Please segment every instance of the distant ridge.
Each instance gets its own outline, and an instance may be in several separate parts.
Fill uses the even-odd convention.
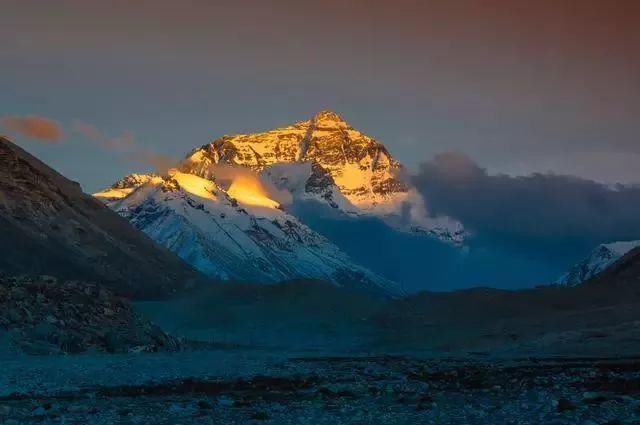
[[[588,257],[575,265],[566,273],[557,280],[556,284],[567,286],[575,286],[595,277],[617,261],[634,248],[640,247],[640,240],[634,241],[622,241],[609,243],[600,245],[590,253]]]

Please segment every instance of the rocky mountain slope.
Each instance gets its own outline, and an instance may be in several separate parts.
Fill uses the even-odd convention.
[[[587,258],[570,268],[568,272],[561,276],[556,282],[556,284],[566,286],[574,286],[582,283],[590,279],[603,271],[625,255],[627,253],[633,249],[640,246],[640,241],[621,241],[606,244],[602,244],[592,251]]]
[[[361,214],[387,218],[394,225],[401,223],[405,230],[417,230],[448,242],[460,243],[464,235],[463,227],[457,222],[446,217],[426,217],[422,199],[398,177],[403,166],[394,158],[383,144],[355,129],[336,113],[322,110],[309,120],[297,122],[291,125],[259,133],[224,136],[191,152],[182,166],[182,170],[206,178],[215,179],[212,165],[228,165],[246,167],[267,177],[277,186],[290,192],[297,198],[319,200],[350,214]],[[420,212],[409,220],[398,220],[408,206]]]
[[[188,265],[164,248],[158,245],[147,236],[94,198],[83,193],[79,185],[67,179],[5,138],[0,138],[0,253],[0,271],[9,274],[47,274],[63,278],[88,280],[98,282],[115,290],[118,294],[141,298],[160,297],[190,285],[203,277]]]
[[[237,181],[225,190],[211,180],[174,170],[164,177],[133,178],[127,177],[113,187],[128,190],[129,194],[119,200],[113,200],[111,189],[97,194],[112,208],[138,228],[204,273],[219,279],[262,282],[275,282],[302,277],[320,279],[342,286],[348,286],[368,292],[387,295],[397,295],[402,292],[397,285],[354,263],[333,244],[279,208],[277,203],[265,194],[258,181]]]

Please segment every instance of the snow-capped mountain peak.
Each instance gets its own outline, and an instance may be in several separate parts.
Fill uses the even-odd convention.
[[[352,285],[372,291],[393,294],[401,292],[397,285],[354,263],[331,242],[308,227],[285,210],[301,212],[293,205],[298,201],[322,202],[352,218],[365,217],[379,219],[395,230],[423,235],[455,244],[462,242],[464,230],[460,223],[447,217],[432,217],[427,213],[422,196],[399,178],[402,167],[383,144],[354,128],[337,113],[324,109],[309,119],[259,133],[226,135],[191,151],[183,162],[163,176],[132,174],[96,195],[142,230],[203,272],[221,279],[272,282],[296,278],[316,278],[342,285]]]
[[[353,205],[372,207],[406,191],[406,187],[396,176],[396,171],[401,167],[382,144],[354,129],[336,113],[329,111],[321,111],[311,119],[261,133],[241,134],[219,138],[191,153],[185,165],[186,171],[209,178],[210,166],[214,164],[225,164],[247,167],[259,172],[272,165],[279,163],[311,162],[320,168],[332,178],[325,181],[325,185],[336,184]]]
[[[402,292],[396,284],[354,263],[332,243],[280,209],[278,203],[267,195],[256,181],[247,181],[248,177],[244,175],[225,189],[212,180],[171,169],[167,176],[138,179],[139,186],[119,200],[107,203],[110,207],[126,218],[136,227],[204,273],[222,280],[252,281],[269,283],[298,278],[314,278],[370,292],[394,296]]]
[[[325,110],[317,113],[311,119],[259,133],[227,135],[217,139],[191,152],[181,167],[182,171],[215,180],[215,165],[227,165],[248,168],[269,178],[276,178],[272,183],[282,186],[296,180],[294,195],[300,199],[312,199],[327,203],[332,207],[351,215],[365,215],[379,217],[395,225],[402,222],[399,218],[408,205],[424,210],[424,204],[399,177],[402,167],[383,144],[354,128],[335,112]],[[435,218],[424,216],[422,220],[402,224],[403,230],[418,230],[449,242],[459,243],[463,240],[464,230],[460,224],[451,219],[442,217]],[[300,181],[300,171],[306,172],[306,180]]]
[[[640,239],[633,241],[619,241],[600,245],[593,250],[587,258],[573,266],[570,270],[559,278],[555,284],[566,286],[575,286],[588,280],[603,271],[627,253],[633,249],[640,246]]]

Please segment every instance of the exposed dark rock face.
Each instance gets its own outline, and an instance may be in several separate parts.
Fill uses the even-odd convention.
[[[128,301],[115,295],[108,289],[99,285],[76,281],[59,282],[53,277],[41,276],[37,278],[14,277],[0,278],[0,327],[9,331],[14,344],[29,354],[45,354],[74,353],[88,351],[118,352],[143,351],[176,350],[180,348],[180,342],[166,334],[158,327],[137,317]]]
[[[0,253],[0,270],[8,274],[47,274],[62,278],[96,281],[115,290],[118,294],[140,298],[160,297],[195,283],[202,276],[167,250],[133,227],[127,221],[92,197],[83,193],[79,185],[69,180],[6,139],[0,137]]]
[[[306,183],[305,190],[308,193],[313,193],[321,195],[333,208],[337,208],[338,206],[333,199],[333,192],[331,188],[336,185],[332,177],[322,166],[317,163],[313,162],[311,168],[311,174]]]

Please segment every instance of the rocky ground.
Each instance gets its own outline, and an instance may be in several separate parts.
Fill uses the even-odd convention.
[[[48,389],[22,385],[33,378],[30,373],[39,374],[39,385],[51,378],[56,365],[8,368],[11,378],[20,381],[20,391],[12,392],[4,386],[0,402],[0,423],[13,424],[33,423],[156,424],[198,423],[355,424],[383,423],[396,424],[640,424],[640,359],[584,359],[574,358],[534,360],[441,359],[394,356],[366,357],[306,357],[277,359],[253,353],[250,357],[239,351],[223,353],[192,353],[158,354],[111,357],[103,372],[115,376],[111,385],[93,385],[91,380],[99,377],[98,366],[75,366],[75,374],[65,372],[64,377],[75,376],[74,382]],[[145,367],[158,369],[164,362],[174,365],[183,364],[181,371],[162,368],[165,374],[154,379],[142,375]]]
[[[327,311],[321,292],[299,293],[285,287],[258,291],[258,296],[248,297],[247,289],[236,289],[230,294],[218,290],[179,302],[132,305],[102,287],[84,282],[59,282],[47,277],[31,278],[0,278],[0,424],[189,424],[193,423],[354,424],[640,424],[640,357],[621,358],[619,353],[638,353],[640,333],[636,304],[591,310],[581,316],[566,316],[578,325],[558,329],[564,322],[552,314],[554,333],[541,320],[516,322],[512,319],[490,327],[459,325],[417,326],[411,327],[421,339],[436,338],[432,346],[450,346],[458,350],[411,349],[404,345],[384,345],[368,319],[379,305],[366,302],[359,307],[355,298],[343,297]],[[176,340],[139,315],[150,318],[168,331],[189,340]],[[496,336],[493,347],[485,342],[491,334],[508,338],[507,344]],[[400,327],[391,327],[383,336],[398,334]],[[512,339],[512,329],[530,337]],[[407,311],[424,311],[422,302]]]
[[[100,351],[113,352],[175,350],[180,348],[180,342],[149,322],[139,318],[128,301],[113,294],[110,290],[95,284],[77,281],[58,282],[55,278],[46,276],[34,277],[0,277],[0,330],[7,330],[12,344],[28,354],[46,354],[75,353],[89,351]]]

